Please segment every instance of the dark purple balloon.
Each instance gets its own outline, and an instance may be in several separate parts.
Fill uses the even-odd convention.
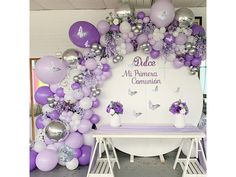
[[[160,51],[158,50],[151,49],[153,50],[150,52],[150,56],[154,59],[158,58],[160,55]]]
[[[82,150],[81,152],[80,148],[76,148],[78,149],[74,149],[74,157],[78,159],[79,159],[79,158],[82,154]]]
[[[185,61],[184,64],[186,66],[191,66],[191,61]]]
[[[100,40],[100,35],[98,31],[95,26],[88,22],[84,21],[77,21],[79,22],[75,22],[70,28],[69,31],[69,35],[70,39],[73,43],[74,44],[79,47],[85,48],[89,48],[93,43],[98,43]]]
[[[33,171],[36,167],[36,158],[38,154],[38,153],[31,149],[30,152],[30,171]]]
[[[92,107],[95,108],[99,107],[100,103],[101,102],[97,99],[92,102]]]
[[[73,90],[78,89],[80,88],[80,84],[78,83],[73,83],[71,86],[71,87]]]
[[[201,58],[199,56],[198,58],[194,58],[191,62],[192,66],[196,66],[194,67],[199,66],[200,66],[201,62]]]
[[[192,28],[192,34],[195,35],[205,35],[205,31],[203,27],[199,25],[195,24],[193,24],[191,28]]]
[[[49,118],[50,117],[52,119],[58,119],[60,115],[60,113],[56,110],[54,110],[52,111],[47,114]]]
[[[82,152],[82,154],[79,158],[79,161],[80,165],[85,166],[83,165],[88,165],[90,161],[91,149],[91,147],[86,145],[84,145],[80,148]]]
[[[94,124],[97,124],[100,120],[100,116],[96,114],[93,114],[91,118],[90,117],[90,122]]]
[[[137,13],[137,17],[138,19],[142,19],[143,20],[145,16],[145,13],[142,11],[141,11]]]
[[[102,71],[107,72],[110,70],[110,65],[108,64],[103,64],[103,66]]]
[[[187,61],[191,61],[193,58],[193,56],[188,54],[185,55],[185,60]]]
[[[117,32],[119,32],[119,26],[118,25],[114,25],[114,24],[110,26],[110,31]]]
[[[49,96],[53,96],[54,94],[50,89],[48,86],[41,86],[43,87],[39,87],[35,93],[34,97],[36,102],[39,104],[44,105],[48,103],[47,99]]]
[[[43,129],[44,127],[43,122],[42,115],[39,115],[36,119],[36,125],[37,129]]]
[[[167,34],[164,39],[165,43],[169,44],[173,44],[175,41],[175,37],[171,34]]]
[[[60,88],[57,88],[56,91],[56,95],[59,97],[64,97],[65,93],[64,94],[64,90],[61,86]]]

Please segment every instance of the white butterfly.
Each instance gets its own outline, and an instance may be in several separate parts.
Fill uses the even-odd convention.
[[[133,113],[136,118],[142,115],[144,113],[139,112],[137,113],[134,109]]]
[[[80,38],[82,38],[86,36],[87,34],[87,32],[84,32],[82,27],[80,26],[78,31],[77,34]]]
[[[158,108],[159,106],[160,108],[160,104],[153,104],[149,99],[149,109],[154,110]]]
[[[154,92],[158,92],[158,85],[156,85],[156,86],[153,90]]]
[[[180,92],[180,87],[178,87],[175,92],[178,93]]]
[[[131,97],[132,96],[138,93],[137,91],[132,91],[129,87],[128,92],[128,93]]]
[[[53,72],[56,72],[62,70],[60,68],[56,67],[52,67]]]

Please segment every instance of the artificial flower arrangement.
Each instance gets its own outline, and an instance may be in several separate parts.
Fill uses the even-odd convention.
[[[113,116],[116,114],[123,114],[123,105],[119,102],[115,101],[117,102],[111,101],[109,105],[108,105],[106,110],[108,114],[109,113],[112,117]]]
[[[187,115],[189,111],[188,107],[187,106],[186,102],[182,102],[181,100],[177,100],[179,101],[175,101],[174,104],[173,102],[170,108],[169,109],[170,112],[174,114],[178,114]]]

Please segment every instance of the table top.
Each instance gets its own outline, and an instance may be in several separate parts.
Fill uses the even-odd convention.
[[[183,128],[177,128],[172,125],[142,125],[126,124],[122,124],[122,126],[120,127],[112,127],[109,125],[101,125],[97,130],[93,132],[93,137],[98,138],[203,138],[206,136],[204,132],[197,127],[196,126],[188,125]]]

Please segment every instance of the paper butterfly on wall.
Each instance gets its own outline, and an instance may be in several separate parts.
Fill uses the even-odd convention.
[[[136,118],[142,115],[144,113],[139,112],[137,113],[134,109],[133,113]]]
[[[158,92],[158,86],[157,84],[153,90],[154,92]]]
[[[129,87],[128,92],[128,93],[131,97],[132,96],[138,93],[137,91],[132,91]]]
[[[149,109],[154,110],[158,108],[159,106],[160,108],[160,104],[154,104],[150,101],[152,100],[149,100]]]
[[[180,91],[180,87],[177,87],[176,91],[174,92],[179,93]]]

